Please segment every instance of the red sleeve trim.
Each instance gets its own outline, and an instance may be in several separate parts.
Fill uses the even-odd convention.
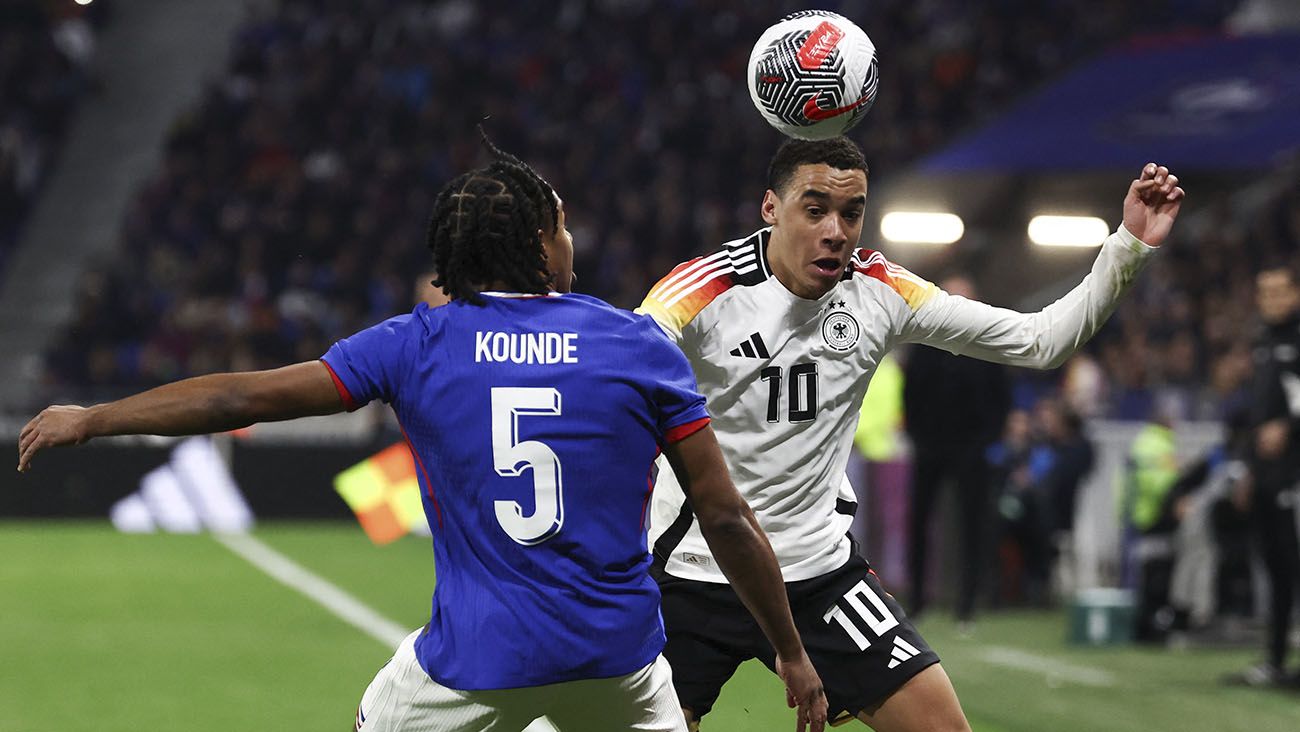
[[[710,417],[704,417],[699,419],[676,426],[667,430],[664,436],[664,444],[672,444],[678,442],[697,432],[710,424]]]
[[[325,365],[347,412],[352,412],[360,407],[355,401],[347,388],[327,361],[321,358],[321,362]]]
[[[424,479],[427,492],[431,502],[434,507],[439,529],[442,529],[442,517],[440,505],[437,500],[433,484],[419,454],[404,427],[399,420],[398,424],[415,463]]]

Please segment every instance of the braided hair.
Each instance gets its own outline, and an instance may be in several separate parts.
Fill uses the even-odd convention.
[[[428,230],[428,245],[433,254],[436,276],[431,284],[442,289],[451,298],[484,304],[480,292],[491,283],[500,282],[513,291],[542,295],[552,289],[554,277],[548,271],[546,254],[538,230],[554,233],[558,226],[558,201],[553,189],[530,166],[494,145],[480,127],[483,143],[495,159],[488,165],[462,174],[448,183],[437,195]]]

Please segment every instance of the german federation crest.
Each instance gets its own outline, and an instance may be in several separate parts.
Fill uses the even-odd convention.
[[[860,327],[855,318],[849,312],[842,310],[834,310],[824,320],[822,326],[822,334],[827,345],[835,351],[844,352],[851,350],[858,342],[860,335]]]

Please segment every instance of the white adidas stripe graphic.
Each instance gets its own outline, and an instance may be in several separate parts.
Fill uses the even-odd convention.
[[[140,490],[118,501],[110,510],[110,518],[117,530],[129,533],[148,533],[160,530],[170,533],[198,533],[206,529],[217,532],[245,532],[253,526],[254,516],[209,437],[193,437],[180,442],[172,452],[169,462],[142,477]]]
[[[896,635],[894,639],[894,646],[891,653],[892,658],[888,666],[889,670],[895,668],[905,662],[917,656],[920,652],[917,648],[901,637]]]
[[[720,275],[732,272],[743,273],[757,269],[756,255],[751,252],[735,257],[723,257],[691,273],[689,277],[670,286],[661,289],[653,296],[664,302],[665,306],[670,307]]]
[[[671,292],[675,292],[682,281],[691,277],[701,269],[709,267],[718,260],[726,258],[728,252],[724,250],[703,258],[662,282],[649,293],[651,297],[662,299]]]
[[[904,268],[889,261],[879,252],[874,252],[864,261],[856,252],[852,258],[854,264],[865,268],[875,265],[881,265],[891,277],[908,281],[919,286],[925,286],[927,282]]]
[[[721,268],[732,267],[738,268],[750,263],[757,257],[752,252],[738,256],[724,251],[721,256],[710,257],[708,262],[705,266],[697,268],[690,272],[688,276],[669,286],[661,289],[657,294],[662,300],[679,293],[684,289],[691,289],[703,279],[712,279],[712,273]]]
[[[744,239],[738,239],[725,243],[722,249],[700,259],[659,283],[648,293],[648,297],[658,300],[666,306],[670,307],[718,276],[732,272],[743,274],[756,270],[762,264],[755,241],[756,234]],[[756,243],[761,246],[761,236]]]
[[[665,307],[670,307],[699,290],[720,276],[732,273],[743,274],[754,271],[758,268],[756,263],[752,262],[744,266],[725,266],[712,272],[706,277],[665,302]]]
[[[661,299],[669,297],[683,287],[687,287],[702,274],[702,270],[709,269],[722,264],[724,260],[730,259],[733,266],[742,266],[747,258],[756,258],[756,253],[752,251],[737,253],[731,249],[724,249],[700,259],[656,286],[649,295]]]
[[[671,308],[683,299],[689,296],[709,283],[723,275],[732,273],[743,274],[757,269],[757,264],[751,264],[750,266],[741,268],[727,267],[715,271],[711,276],[688,289],[683,291],[665,303],[665,307]]]

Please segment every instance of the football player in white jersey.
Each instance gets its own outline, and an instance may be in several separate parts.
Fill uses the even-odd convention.
[[[878,362],[897,343],[920,343],[1000,363],[1041,368],[1057,368],[1102,326],[1121,296],[1168,235],[1185,193],[1164,166],[1146,164],[1123,201],[1123,225],[1106,239],[1089,275],[1067,295],[1037,313],[1021,314],[950,294],[870,250],[858,248],[868,184],[867,166],[857,145],[842,137],[824,141],[786,141],[773,157],[760,214],[769,227],[675,268],[650,291],[641,306],[683,350],[693,367],[734,481],[768,535],[780,562],[796,623],[825,686],[833,722],[857,718],[880,732],[970,730],[954,691],[937,658],[855,550],[847,531],[857,503],[844,475],[859,405]],[[710,710],[720,689],[741,661],[756,657],[772,668],[772,651],[725,581],[672,471],[664,469],[655,490],[651,532],[669,642],[664,652],[672,665],[680,702],[693,726]]]

